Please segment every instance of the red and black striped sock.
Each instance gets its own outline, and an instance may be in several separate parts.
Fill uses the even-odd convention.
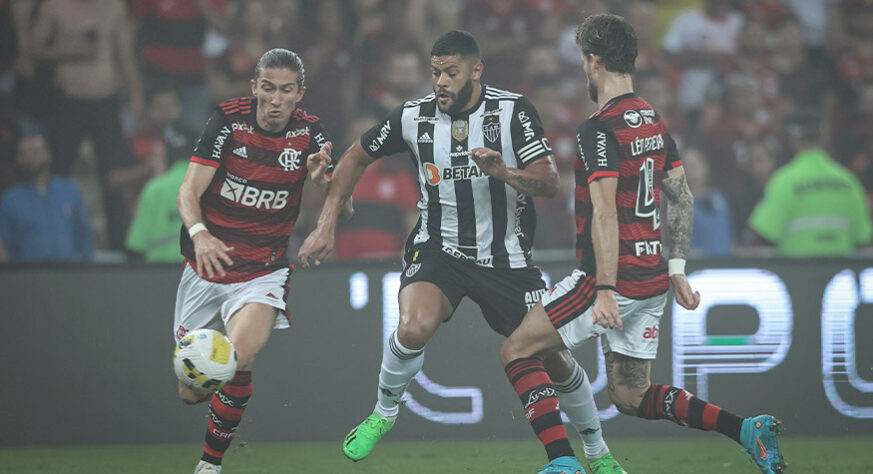
[[[531,424],[537,436],[545,448],[549,461],[564,456],[574,456],[565,428],[562,423],[557,396],[550,379],[544,368],[542,361],[537,358],[521,358],[508,363],[505,368],[505,372],[519,397],[524,408],[525,415]]]
[[[245,410],[252,392],[251,371],[237,371],[233,379],[220,390],[213,395],[209,411],[210,417],[204,443],[202,460],[220,466],[225,452],[228,448]]]
[[[708,431],[715,430],[731,438],[740,443],[740,434],[742,423],[741,418],[717,406],[702,400],[680,388],[666,385],[652,384],[644,396],[637,414],[640,418],[651,419],[668,419],[680,425]]]

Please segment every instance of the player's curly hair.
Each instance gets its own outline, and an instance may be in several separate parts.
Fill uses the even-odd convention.
[[[303,63],[299,55],[289,50],[281,48],[275,48],[264,53],[257,63],[254,70],[254,74],[255,79],[259,78],[262,71],[268,68],[282,68],[291,70],[297,74],[297,79],[298,87],[303,87],[305,84],[305,71]]]
[[[583,21],[576,30],[576,43],[585,55],[594,54],[601,56],[607,71],[628,74],[633,73],[635,69],[635,60],[637,56],[637,38],[634,29],[623,17],[612,14],[600,14],[590,16]]]

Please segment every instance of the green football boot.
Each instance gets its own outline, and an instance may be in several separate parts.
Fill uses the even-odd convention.
[[[612,453],[609,453],[598,459],[588,461],[589,468],[592,474],[628,474],[611,454]]]
[[[345,456],[351,460],[356,462],[367,457],[380,439],[392,429],[394,422],[382,417],[374,411],[371,415],[355,428],[351,430],[345,438],[342,449]]]

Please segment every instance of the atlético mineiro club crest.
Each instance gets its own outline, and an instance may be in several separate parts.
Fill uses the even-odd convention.
[[[291,148],[284,148],[283,152],[279,155],[278,160],[279,164],[283,167],[285,171],[294,171],[300,168],[300,157],[301,151]]]
[[[497,141],[500,135],[500,126],[499,122],[493,119],[493,117],[487,117],[483,126],[483,135],[489,142],[494,143]]]

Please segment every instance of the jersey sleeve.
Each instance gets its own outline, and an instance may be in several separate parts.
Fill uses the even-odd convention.
[[[793,198],[793,192],[782,184],[784,180],[777,174],[767,184],[764,197],[756,206],[749,219],[749,227],[762,237],[771,242],[778,243],[781,239],[785,222],[791,218],[791,210]]]
[[[681,158],[679,154],[677,144],[671,135],[667,132],[666,137],[666,158],[664,164],[664,170],[670,170],[682,166]]]
[[[220,166],[225,149],[230,143],[228,139],[232,132],[225,115],[220,109],[216,109],[209,118],[202,134],[195,146],[191,161],[200,164],[216,168]]]
[[[361,136],[360,143],[364,150],[373,158],[378,158],[395,154],[406,150],[407,146],[403,139],[401,125],[403,106],[398,106],[383,119]]]
[[[552,154],[552,149],[544,133],[542,122],[534,105],[526,97],[521,97],[516,101],[511,120],[510,128],[513,150],[518,160],[519,168],[523,169],[532,162]]]
[[[615,135],[595,119],[587,119],[577,130],[577,145],[578,151],[577,158],[583,162],[587,173],[587,179],[589,183],[601,177],[619,177],[619,147]]]

